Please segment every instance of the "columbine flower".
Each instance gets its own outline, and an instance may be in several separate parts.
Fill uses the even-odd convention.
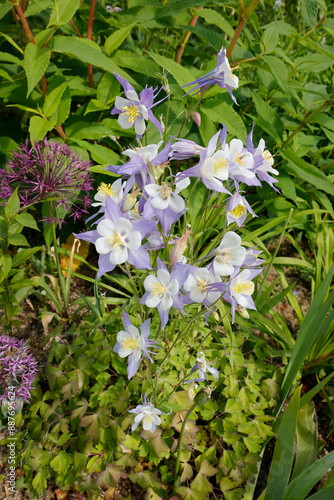
[[[200,377],[198,378],[193,379],[186,382],[184,383],[187,384],[193,382],[202,382],[205,380],[207,380],[206,375],[206,371],[207,371],[213,375],[216,380],[218,380],[219,374],[218,370],[210,366],[208,362],[206,361],[205,356],[203,352],[200,352],[201,357],[197,358],[196,357],[197,362],[191,370],[190,374],[197,370],[199,371]]]
[[[72,216],[75,220],[81,218],[82,214],[87,212],[90,202],[86,193],[92,189],[92,177],[89,171],[90,163],[82,161],[66,144],[45,139],[40,143],[36,142],[34,147],[29,147],[27,143],[19,147],[19,151],[14,152],[5,169],[0,169],[0,199],[8,199],[17,186],[22,207],[24,207],[46,201],[55,201],[55,212],[46,221],[60,224],[64,221],[57,209],[61,207]],[[76,206],[78,202],[82,207]]]
[[[193,266],[186,281],[185,281],[183,285],[183,289],[189,294],[190,302],[195,302],[202,303],[207,306],[211,305],[218,300],[222,292],[212,291],[208,289],[208,285],[221,282],[221,278],[215,275],[205,268],[198,268],[195,266]]]
[[[160,91],[155,93],[156,89],[151,88],[146,88],[138,95],[131,84],[115,73],[114,74],[123,87],[126,98],[127,99],[117,96],[115,102],[115,106],[111,112],[111,114],[119,114],[118,123],[123,129],[134,127],[136,133],[137,139],[140,139],[146,129],[145,120],[151,121],[158,129],[161,135],[161,126],[158,120],[154,116],[151,110],[152,107],[158,103],[153,104],[154,99]]]
[[[253,138],[254,122],[252,128],[246,139],[246,144],[249,152],[253,155],[254,163],[254,171],[260,180],[268,183],[275,191],[280,192],[273,184],[279,181],[273,177],[268,174],[278,175],[280,173],[275,169],[271,167],[274,163],[274,159],[270,152],[265,149],[265,141],[261,138],[257,147],[255,150],[253,143]]]
[[[231,196],[226,206],[226,213],[227,221],[228,225],[234,222],[236,222],[239,227],[243,224],[247,216],[247,212],[250,212],[255,218],[256,215],[245,198],[238,193],[236,193],[232,196]]]
[[[261,185],[260,181],[256,177],[253,171],[254,163],[254,159],[252,154],[243,146],[243,142],[238,139],[232,139],[229,145],[227,144],[224,149],[225,153],[225,157],[228,162],[230,166],[229,175],[234,181],[243,182],[248,185]]]
[[[110,197],[106,197],[105,204],[105,218],[100,221],[95,230],[79,234],[75,234],[75,237],[87,241],[94,243],[99,254],[99,270],[97,276],[100,278],[103,274],[112,270],[119,264],[126,262],[130,263],[138,269],[152,269],[148,252],[141,245],[142,238],[152,231],[156,227],[154,223],[141,221],[135,222],[130,222],[128,214],[123,214],[120,208]]]
[[[224,236],[221,243],[216,251],[216,255],[213,262],[213,270],[215,275],[226,276],[231,275],[234,271],[234,267],[240,267],[243,263],[245,259],[246,253],[246,249],[241,246],[241,240],[240,236],[235,233],[228,231]]]
[[[247,309],[256,309],[254,302],[251,296],[254,291],[254,284],[251,280],[263,270],[258,268],[254,268],[252,269],[246,269],[241,272],[236,276],[232,276],[230,283],[228,284],[228,288],[224,296],[225,299],[231,304],[232,316],[232,321],[234,321],[234,315],[236,306],[239,305]]]
[[[18,340],[4,335],[0,337],[0,400],[4,408],[9,400],[9,387],[15,386],[15,402],[16,410],[21,410],[23,402],[27,402],[30,398],[30,392],[37,370],[37,363],[34,357],[29,352],[27,344],[22,340]]]
[[[193,167],[183,172],[177,174],[176,181],[178,182],[188,177],[199,177],[208,189],[229,194],[229,191],[224,188],[223,181],[228,179],[228,171],[229,165],[224,150],[216,150],[219,136],[221,144],[225,144],[226,129],[224,126],[223,129],[215,134],[210,140],[207,148],[203,149],[200,153],[200,162]]]
[[[238,88],[238,77],[233,74],[230,67],[229,62],[226,56],[225,48],[223,46],[218,54],[217,65],[215,69],[207,74],[186,85],[182,86],[185,87],[191,85],[196,85],[187,95],[192,92],[196,91],[194,95],[201,91],[206,89],[211,86],[218,84],[222,88],[226,88],[234,102],[236,101],[232,93],[232,88]]]
[[[199,155],[201,151],[205,148],[196,144],[194,141],[183,139],[176,139],[177,142],[171,145],[171,150],[170,157],[175,160],[181,160],[190,158],[196,155]]]
[[[139,331],[132,323],[128,315],[123,311],[123,318],[124,326],[126,331],[120,331],[117,335],[117,342],[114,347],[114,352],[118,353],[121,358],[128,357],[128,378],[131,379],[138,370],[142,351],[144,356],[149,358],[152,363],[155,363],[149,354],[148,347],[157,347],[155,340],[149,340],[150,330],[149,323],[150,325],[150,320],[146,320],[141,326]]]
[[[105,207],[105,201],[106,195],[113,199],[114,202],[118,205],[120,204],[123,198],[123,192],[125,184],[121,179],[117,179],[113,184],[105,184],[103,181],[98,188],[97,192],[94,197],[94,199],[97,202],[92,203],[92,206],[100,206]]]
[[[154,432],[157,426],[161,424],[161,420],[159,415],[166,414],[160,410],[154,407],[155,406],[151,403],[152,399],[151,397],[150,401],[145,394],[142,398],[142,405],[138,405],[135,409],[129,411],[129,413],[135,413],[136,415],[134,422],[135,422],[132,426],[132,432],[136,429],[141,421],[143,422],[143,430]]]

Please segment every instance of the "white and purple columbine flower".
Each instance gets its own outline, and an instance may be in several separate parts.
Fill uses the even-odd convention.
[[[149,197],[144,207],[144,218],[148,219],[154,216],[159,220],[166,236],[168,235],[172,225],[174,223],[182,216],[185,210],[185,200],[178,194],[190,184],[189,178],[185,178],[177,183],[176,181],[174,192],[172,187],[165,182],[163,182],[159,185],[154,183],[149,184],[145,186],[145,191]]]
[[[138,405],[135,409],[129,411],[129,413],[135,413],[136,415],[134,422],[135,422],[132,426],[132,431],[134,431],[138,426],[140,422],[143,422],[143,430],[154,432],[156,428],[161,422],[160,415],[167,414],[154,407],[152,403],[152,398],[149,400],[145,394],[142,398],[142,405]]]
[[[210,140],[207,148],[203,149],[200,153],[200,163],[191,168],[176,175],[176,181],[178,182],[188,177],[195,177],[200,178],[206,187],[210,190],[230,194],[228,190],[223,185],[223,181],[228,180],[229,163],[227,160],[226,155],[223,149],[217,149],[217,142],[220,135],[220,142],[225,146],[226,131],[226,127],[223,126],[223,129],[215,134]]]
[[[128,378],[131,379],[138,370],[141,358],[141,354],[143,353],[145,357],[149,358],[152,363],[154,362],[150,355],[151,351],[148,351],[148,347],[158,347],[158,344],[153,340],[149,340],[150,330],[150,320],[146,320],[140,327],[140,330],[133,325],[128,315],[123,311],[123,320],[125,331],[120,331],[117,335],[117,342],[113,349],[121,358],[128,357]]]
[[[161,327],[164,328],[168,320],[169,311],[172,306],[178,309],[182,309],[183,305],[180,299],[179,291],[187,277],[190,265],[176,263],[171,273],[168,272],[165,265],[158,259],[158,266],[157,275],[150,275],[145,278],[144,283],[144,287],[146,291],[139,303],[145,304],[148,308],[153,308],[157,307],[161,321]]]
[[[190,374],[197,370],[199,371],[200,377],[198,378],[193,379],[186,382],[184,383],[187,384],[193,382],[202,382],[206,380],[207,380],[206,375],[206,371],[207,371],[213,375],[216,381],[218,380],[219,374],[218,370],[210,366],[210,364],[206,361],[205,356],[203,352],[200,352],[201,357],[197,358],[196,357],[197,362],[193,367],[190,372]]]
[[[234,222],[240,227],[242,226],[247,216],[248,211],[254,218],[256,215],[245,198],[246,197],[242,196],[237,192],[232,196],[229,199],[226,206],[226,216],[228,225]]]
[[[113,184],[107,184],[103,182],[100,184],[94,197],[95,202],[91,204],[94,208],[95,206],[104,207],[105,203],[106,196],[108,196],[113,199],[113,200],[118,206],[122,202],[125,183],[121,179],[117,179]]]
[[[234,271],[235,267],[240,267],[243,263],[245,259],[246,255],[246,248],[241,246],[241,239],[239,235],[234,232],[228,231],[224,236],[219,246],[215,252],[216,254],[212,265],[214,274],[222,276],[227,276],[231,275]]]
[[[231,143],[225,145],[224,151],[226,156],[225,157],[229,165],[229,177],[234,180],[234,181],[238,189],[238,182],[242,182],[250,186],[256,185],[261,186],[260,182],[257,178],[254,172],[254,159],[252,154],[243,146],[243,142],[238,139],[232,139]]]
[[[254,284],[251,280],[263,271],[257,267],[252,269],[245,269],[235,276],[232,275],[231,279],[228,285],[228,288],[224,296],[224,297],[231,305],[232,317],[232,321],[234,321],[235,307],[236,309],[237,304],[246,309],[252,309],[256,310],[254,302],[251,296],[253,293],[255,288]]]
[[[9,401],[11,401],[9,392],[14,392],[10,387],[15,386],[15,398],[14,406],[17,412],[21,411],[23,403],[29,401],[33,382],[37,372],[37,363],[33,355],[29,352],[28,345],[24,340],[17,340],[2,334],[0,337],[0,401],[4,410],[6,409]]]
[[[100,221],[95,230],[80,234],[75,235],[77,238],[94,243],[99,254],[99,267],[98,276],[99,278],[105,273],[113,270],[119,264],[126,262],[131,264],[138,269],[152,269],[150,262],[150,258],[148,253],[141,244],[142,239],[156,227],[154,223],[145,221],[131,222],[128,215],[122,213],[120,208],[110,197],[106,197],[105,204],[105,218]]]
[[[187,95],[195,91],[194,95],[203,90],[207,89],[207,88],[216,84],[222,88],[226,88],[234,102],[236,101],[232,93],[232,88],[238,88],[238,77],[232,73],[229,62],[226,56],[226,52],[224,47],[222,47],[218,54],[217,64],[216,68],[207,74],[199,78],[188,84],[183,86],[184,87],[191,85],[196,85],[192,90],[184,95]]]
[[[211,291],[207,286],[216,283],[220,283],[221,279],[220,276],[215,275],[206,268],[199,268],[195,266],[192,266],[189,273],[187,280],[183,283],[183,289],[187,292],[187,296],[184,300],[184,303],[191,303],[193,302],[202,303],[206,306],[209,306],[218,300],[221,295],[221,291]]]
[[[252,128],[246,139],[246,144],[249,151],[253,156],[254,160],[254,171],[260,180],[268,183],[273,189],[279,193],[279,191],[273,184],[279,181],[270,175],[271,174],[278,175],[279,173],[276,169],[272,168],[274,163],[274,159],[270,152],[266,150],[265,141],[261,138],[257,147],[255,150],[253,143],[253,138],[254,122]]]
[[[153,115],[151,108],[158,103],[153,104],[154,99],[160,91],[155,93],[156,89],[151,88],[146,88],[138,95],[131,84],[126,80],[120,77],[117,73],[113,73],[119,82],[120,82],[124,89],[125,98],[117,96],[115,102],[115,106],[111,112],[112,115],[119,114],[118,123],[123,129],[128,129],[133,126],[135,130],[137,139],[140,139],[144,132],[146,127],[145,120],[151,121],[158,129],[161,135],[162,132],[160,123]]]
[[[108,170],[119,175],[129,178],[126,187],[126,191],[130,191],[135,181],[141,190],[148,184],[154,182],[156,176],[155,174],[160,165],[164,164],[168,159],[168,155],[170,150],[170,140],[159,154],[158,151],[163,142],[163,140],[157,144],[152,144],[142,148],[128,149],[122,152],[130,158],[129,162],[119,165],[110,165],[105,169]]]

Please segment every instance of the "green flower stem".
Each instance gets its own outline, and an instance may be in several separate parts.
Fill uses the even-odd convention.
[[[200,179],[198,178],[196,178],[196,180],[193,185],[185,201],[186,206],[188,202],[198,183]]]
[[[266,281],[268,275],[271,267],[280,247],[285,231],[290,221],[293,212],[293,208],[292,207],[289,214],[282,231],[277,245],[273,254],[270,260],[267,268],[264,274],[264,276],[261,284],[257,293],[257,297],[260,294]]]
[[[58,277],[63,301],[63,310],[62,312],[64,317],[68,318],[68,310],[67,312],[68,304],[68,294],[66,285],[64,277],[62,273],[60,262],[60,255],[58,251],[58,245],[57,241],[55,225],[51,222],[51,229],[53,245]],[[55,213],[55,209],[54,202],[50,202],[49,205],[50,213]]]
[[[155,385],[153,382],[152,371],[151,365],[151,362],[147,357],[148,374],[148,378],[153,389],[153,396],[154,404],[155,408],[157,405],[156,396],[157,380]]]
[[[128,263],[126,261],[125,266],[125,270],[120,264],[119,266],[128,276],[130,281],[133,285],[137,301],[137,305],[138,309],[141,319],[142,322],[144,322],[144,314],[141,307],[139,293],[137,287],[136,280],[134,280],[131,274],[130,267]]]
[[[187,412],[182,424],[180,435],[178,442],[177,454],[175,468],[175,486],[178,486],[180,483],[180,479],[178,475],[180,466],[180,460],[182,445],[183,437],[185,429],[186,424],[190,416],[194,409],[198,406],[202,406],[206,403],[208,399],[208,395],[204,392],[199,392],[196,396],[193,404]]]
[[[167,136],[167,130],[169,114],[170,104],[170,98],[171,94],[168,94],[167,103],[167,107],[165,121],[164,138],[163,148],[165,146],[167,141],[166,142]]]

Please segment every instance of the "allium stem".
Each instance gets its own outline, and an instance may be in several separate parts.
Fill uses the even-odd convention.
[[[67,318],[68,317],[68,313],[67,309],[68,305],[68,295],[65,280],[62,271],[60,263],[60,256],[58,250],[58,246],[55,225],[52,221],[51,225],[52,237],[53,242],[55,259],[56,263],[58,277],[63,300],[63,316]],[[54,202],[50,202],[49,205],[50,214],[55,213],[56,210]]]

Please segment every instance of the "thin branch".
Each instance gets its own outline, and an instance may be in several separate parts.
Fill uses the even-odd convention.
[[[178,63],[179,63],[183,53],[186,45],[188,41],[191,34],[191,31],[186,32],[186,33],[182,42],[180,45],[175,58],[175,62]],[[190,22],[190,26],[195,26],[199,16],[197,15],[195,16],[194,16]],[[199,10],[203,9],[203,7],[198,7],[197,10]]]
[[[236,29],[233,37],[227,49],[226,56],[229,59],[236,44],[239,38],[243,28],[245,24],[250,17],[257,6],[260,0],[253,0],[253,1],[246,11],[243,14],[243,9],[241,10],[241,14],[239,23]]]
[[[87,31],[87,39],[92,39],[93,22],[96,3],[96,0],[92,0],[91,5],[89,19]],[[88,74],[89,84],[93,89],[94,87],[93,72],[91,64],[88,64]]]

